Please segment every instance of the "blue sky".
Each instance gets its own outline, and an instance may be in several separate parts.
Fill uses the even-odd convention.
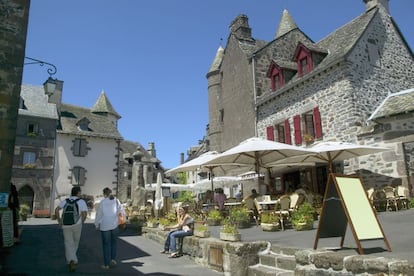
[[[158,157],[166,169],[179,165],[181,152],[185,152],[203,138],[208,122],[208,104],[206,75],[222,38],[224,47],[229,33],[229,25],[238,14],[247,14],[254,38],[269,41],[273,39],[283,10],[287,9],[300,29],[316,42],[365,11],[365,5],[362,0],[259,0],[208,0],[204,1],[188,0],[117,0],[31,0],[26,52],[26,56],[50,62],[57,67],[57,73],[54,77],[64,81],[63,102],[88,108],[92,107],[101,92],[105,92],[115,109],[122,117],[119,123],[119,129],[124,139],[141,143],[146,149],[149,142],[154,142]],[[414,45],[413,21],[414,0],[390,0],[390,12],[412,49]],[[40,85],[49,77],[46,66],[25,65],[22,83]]]

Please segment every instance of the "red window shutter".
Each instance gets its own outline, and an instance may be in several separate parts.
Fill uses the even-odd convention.
[[[286,119],[284,125],[285,123],[285,143],[287,144],[291,144],[291,138],[290,129],[290,125],[288,119]]]
[[[267,129],[267,139],[273,141],[274,141],[274,127],[272,126],[268,126]]]
[[[315,136],[316,139],[321,138],[322,138],[322,130],[321,119],[319,109],[318,107],[315,107],[313,111],[313,118],[314,122]]]
[[[302,144],[302,137],[301,124],[301,120],[300,115],[295,115],[293,119],[294,123],[294,132],[295,144]]]

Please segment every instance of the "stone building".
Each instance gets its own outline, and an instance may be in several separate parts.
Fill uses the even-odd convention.
[[[161,161],[156,157],[155,143],[149,142],[147,151],[140,143],[122,140],[120,149],[121,151],[119,163],[120,176],[119,181],[118,196],[120,200],[124,202],[130,199],[133,203],[136,196],[137,187],[144,188],[146,184],[151,184],[156,183],[158,171],[163,174],[164,170],[161,165]]]
[[[43,87],[27,85],[23,85],[20,94],[20,102],[17,122],[16,139],[14,151],[12,181],[16,186],[19,193],[20,203],[28,205],[34,215],[41,216],[48,216],[50,213],[51,203],[50,199],[52,194],[54,161],[55,151],[56,129],[59,120],[56,104],[48,101],[48,97],[45,93]]]
[[[413,53],[389,12],[388,0],[364,0],[367,9],[360,15],[317,42],[312,41],[296,24],[288,11],[284,10],[273,41],[268,42],[253,38],[246,14],[237,16],[230,25],[230,31],[225,48],[219,48],[207,75],[209,99],[209,120],[208,137],[210,150],[223,151],[252,136],[257,136],[285,143],[303,146],[307,145],[308,139],[314,142],[333,140],[372,145],[382,145],[387,146],[387,142],[381,139],[367,139],[362,134],[371,123],[368,119],[390,93],[394,93],[414,87],[414,66]],[[319,193],[323,193],[327,175],[325,164],[317,164],[312,167],[297,169],[282,174],[272,173],[268,184],[274,185],[275,180],[282,182],[280,193],[304,187]],[[365,156],[351,161],[356,162],[351,166],[349,162],[340,163],[338,168],[345,173],[362,172],[368,170],[372,173],[400,179],[402,185],[409,186],[407,174],[398,168],[398,161],[403,157],[402,152],[394,145],[388,145],[393,153],[378,154],[374,171],[367,169],[373,166]],[[367,185],[371,186],[375,185],[372,180]],[[260,187],[264,193],[268,187]]]

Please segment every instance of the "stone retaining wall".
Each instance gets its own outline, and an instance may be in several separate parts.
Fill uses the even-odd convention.
[[[323,250],[318,250],[273,246],[264,241],[248,242],[226,242],[213,237],[207,238],[192,237],[185,237],[183,243],[183,250],[184,254],[189,255],[198,264],[211,269],[224,272],[224,275],[247,275],[248,268],[259,263],[259,255],[265,252],[272,252],[276,254],[290,255],[295,256],[296,264],[294,275],[362,275],[414,275],[414,262],[375,256],[361,255],[349,255],[342,253]],[[158,243],[163,244],[166,238],[168,232],[155,228],[148,228],[144,227],[142,232],[143,236]],[[218,248],[222,250],[222,265],[219,267],[213,264],[209,259],[213,248]]]

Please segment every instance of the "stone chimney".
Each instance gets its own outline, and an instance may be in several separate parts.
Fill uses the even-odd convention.
[[[183,164],[184,162],[184,153],[180,153],[180,164]]]
[[[238,16],[234,19],[230,25],[230,29],[231,33],[235,35],[238,39],[248,40],[252,40],[251,33],[251,29],[249,26],[248,22],[248,18],[247,16],[242,14]]]
[[[147,150],[149,154],[153,157],[156,157],[156,153],[155,144],[154,142],[149,142],[148,146],[148,150]]]
[[[389,13],[389,0],[363,0],[366,6],[366,11],[371,10],[371,9],[380,5]]]

